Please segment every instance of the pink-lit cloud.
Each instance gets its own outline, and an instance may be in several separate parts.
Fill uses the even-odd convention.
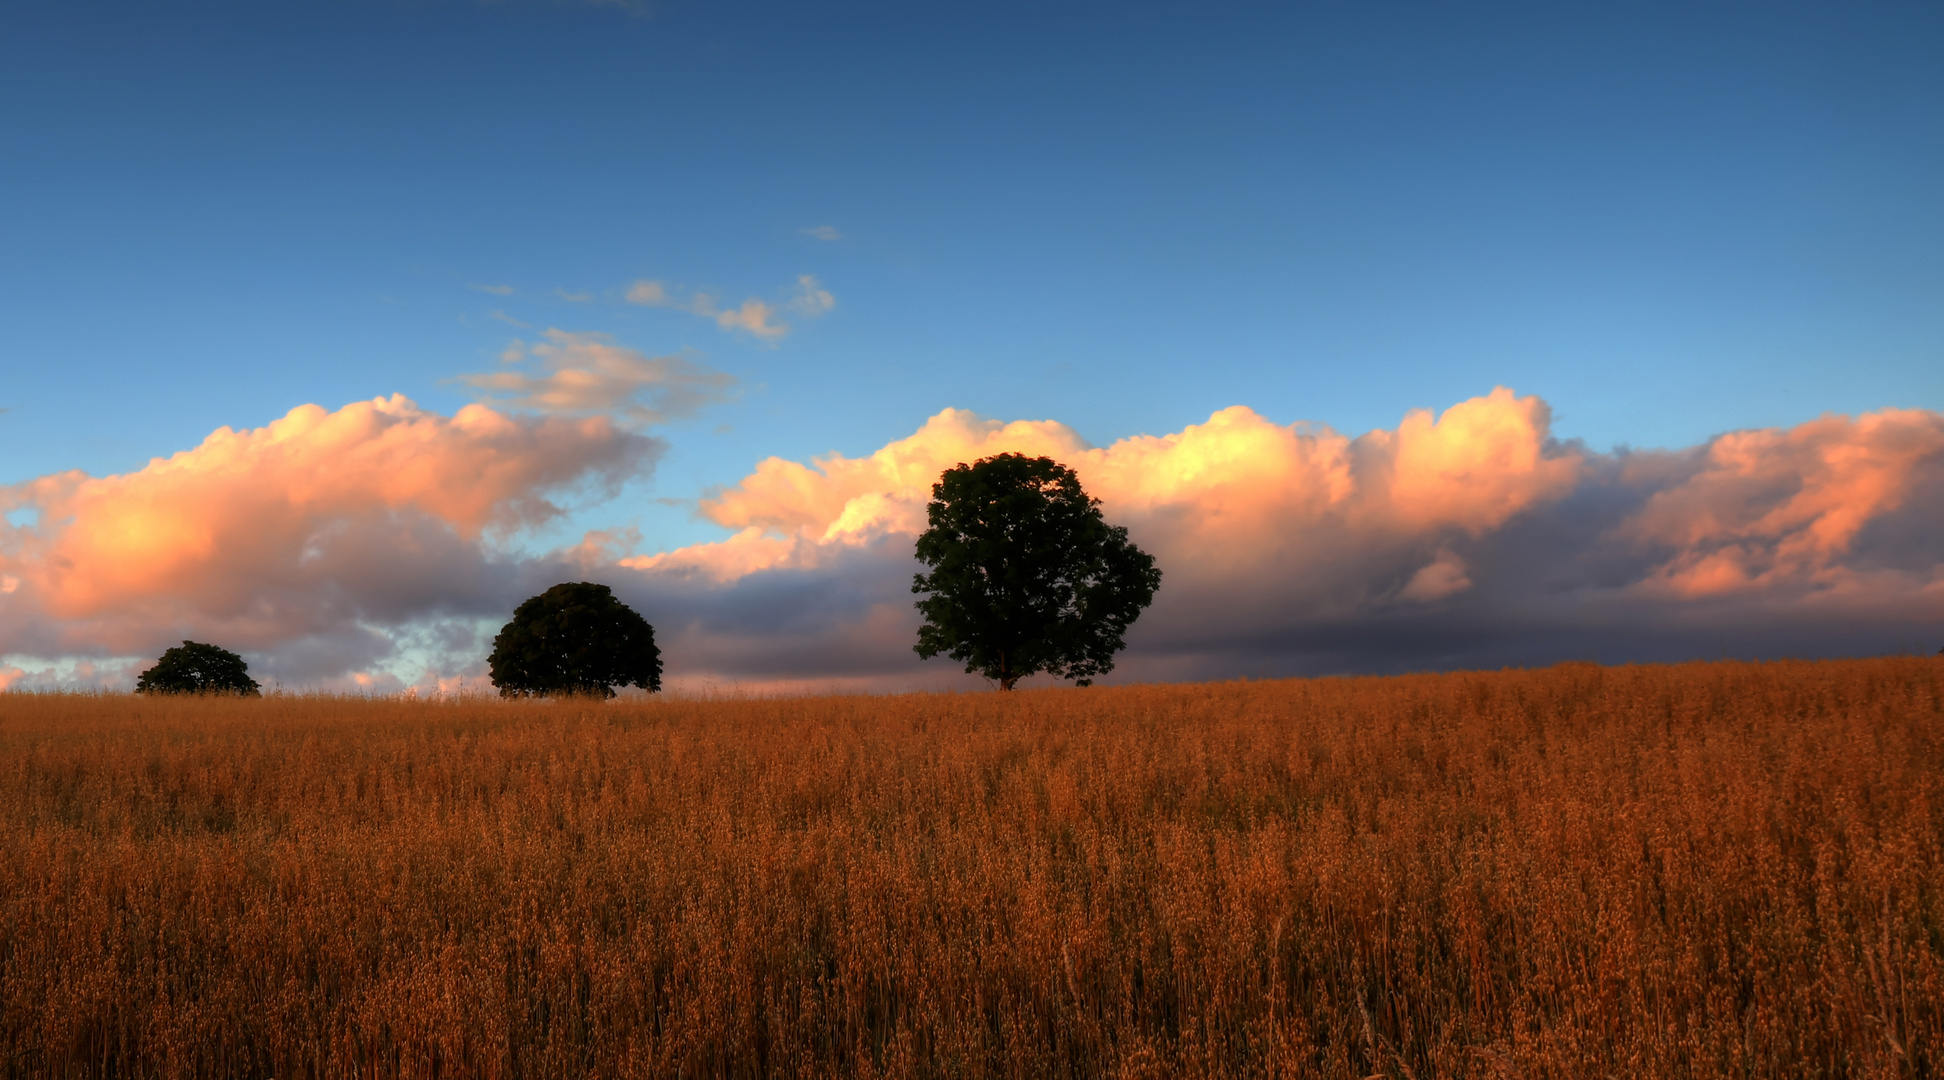
[[[728,540],[623,562],[634,569],[694,572],[724,581],[776,566],[815,566],[826,548],[856,545],[887,533],[915,536],[923,527],[932,482],[952,465],[1007,451],[1050,456],[1069,464],[1115,519],[1127,522],[1176,575],[1228,579],[1264,562],[1286,562],[1294,552],[1311,564],[1348,544],[1361,559],[1374,544],[1423,547],[1445,566],[1453,557],[1434,552],[1442,537],[1489,532],[1535,502],[1556,498],[1572,488],[1584,455],[1551,444],[1545,404],[1500,390],[1449,409],[1439,418],[1412,412],[1398,428],[1351,439],[1324,427],[1276,425],[1243,406],[1228,408],[1174,435],[1132,437],[1105,448],[1088,447],[1068,426],[1052,421],[1000,423],[950,408],[930,419],[917,433],[860,459],[831,456],[806,464],[771,458],[736,486],[701,502],[707,518],[739,532]]]
[[[148,655],[184,636],[215,637],[231,648],[309,655],[313,671],[348,666],[384,655],[395,644],[384,629],[427,617],[495,609],[511,581],[498,539],[557,517],[562,497],[585,491],[597,497],[652,466],[663,444],[601,418],[519,418],[474,405],[446,418],[395,395],[330,411],[308,404],[258,430],[219,429],[198,446],[124,475],[58,474],[0,489],[0,512],[33,511],[28,525],[0,524],[0,574],[14,585],[0,596],[0,653],[42,655]]]
[[[700,506],[706,517],[737,532],[723,541],[619,561],[637,580],[615,582],[677,616],[683,635],[671,648],[724,677],[768,682],[877,677],[887,687],[948,680],[950,666],[911,658],[910,553],[934,479],[946,467],[1004,451],[1047,455],[1071,465],[1108,515],[1156,557],[1166,576],[1159,599],[1131,634],[1125,675],[1164,677],[1540,662],[1565,656],[1669,658],[1722,647],[1797,653],[1915,647],[1944,632],[1944,418],[1920,410],[1825,418],[1788,430],[1736,432],[1684,453],[1600,454],[1552,439],[1546,404],[1502,389],[1442,411],[1409,413],[1396,428],[1350,437],[1316,424],[1279,425],[1238,406],[1178,432],[1091,447],[1057,421],[998,422],[947,409],[911,435],[862,458],[771,459]]]
[[[1719,655],[1935,650],[1944,631],[1944,416],[1914,409],[1822,418],[1793,428],[1734,432],[1687,451],[1598,453],[1554,438],[1546,404],[1503,389],[1355,437],[1315,424],[1280,424],[1239,405],[1172,433],[1092,446],[1056,420],[1003,422],[948,408],[870,455],[767,460],[698,506],[726,537],[671,551],[633,555],[639,534],[613,527],[551,554],[523,554],[501,540],[556,516],[567,493],[608,490],[653,466],[661,444],[587,412],[634,407],[667,416],[669,372],[602,339],[560,334],[516,359],[552,365],[497,389],[550,416],[510,416],[476,404],[446,418],[394,396],[330,412],[308,405],[259,430],[215,432],[203,445],[124,476],[57,475],[0,490],[0,512],[38,511],[31,525],[0,525],[0,656],[89,657],[91,679],[185,637],[214,638],[328,685],[386,690],[406,685],[382,663],[403,648],[449,659],[424,687],[477,685],[490,632],[521,598],[562,579],[610,583],[657,626],[674,687],[860,688],[966,684],[952,665],[914,657],[911,553],[933,482],[945,468],[1008,450],[1063,460],[1166,574],[1156,604],[1134,627],[1118,678],[1186,678]],[[74,676],[16,659],[0,665],[0,682],[19,688]],[[599,377],[586,384],[544,381],[569,370]]]
[[[652,424],[693,415],[703,407],[728,399],[735,377],[708,368],[683,356],[648,356],[614,342],[608,335],[549,329],[537,343],[515,342],[501,355],[505,370],[459,376],[459,380],[477,391],[484,402],[498,407],[570,415],[616,415],[637,423]],[[538,365],[537,373],[514,365]]]
[[[1681,597],[1703,597],[1788,587],[1843,590],[1866,588],[1869,571],[1851,558],[1864,530],[1901,510],[1912,497],[1934,496],[1944,444],[1944,418],[1929,411],[1892,409],[1855,418],[1828,416],[1788,430],[1737,431],[1709,444],[1692,476],[1653,495],[1623,534],[1668,553],[1645,584]]]

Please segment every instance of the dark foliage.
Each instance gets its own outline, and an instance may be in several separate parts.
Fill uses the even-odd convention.
[[[594,694],[612,698],[616,686],[635,685],[651,691],[660,691],[662,664],[652,628],[643,617],[614,597],[608,586],[583,582],[559,584],[522,603],[496,638],[489,662],[492,681],[504,697]]]
[[[926,659],[943,653],[1010,690],[1018,680],[1043,670],[1087,686],[1093,676],[1110,672],[1128,627],[1151,602],[1162,577],[1151,556],[1129,542],[1125,528],[1105,524],[1096,500],[1087,497],[1073,471],[1049,458],[1004,454],[948,469],[934,486],[928,509],[929,528],[917,541],[916,554],[933,572],[914,576],[913,592],[931,594],[915,604],[925,617],[914,651]]]
[[[182,645],[166,650],[157,663],[138,677],[136,692],[147,694],[201,693],[225,693],[260,697],[260,685],[248,676],[246,662],[237,654],[213,645],[185,640]]]

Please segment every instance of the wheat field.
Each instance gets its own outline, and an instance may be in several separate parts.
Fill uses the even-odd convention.
[[[1944,1061],[1944,659],[1734,663],[889,697],[526,703],[271,696],[259,700],[0,694],[0,1070],[9,1076],[1332,1077],[1939,1076]]]

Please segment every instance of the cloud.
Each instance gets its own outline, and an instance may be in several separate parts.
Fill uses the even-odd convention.
[[[818,318],[835,308],[834,295],[822,288],[813,275],[800,275],[795,291],[787,303],[789,310],[808,318]]]
[[[680,294],[659,280],[643,279],[632,283],[624,293],[625,300],[636,305],[682,310],[710,319],[725,330],[744,333],[762,341],[773,343],[789,334],[791,326],[777,318],[777,306],[754,296],[733,307],[723,307],[715,296],[705,293]],[[820,286],[813,276],[803,274],[781,304],[804,319],[821,317],[835,307],[834,295]]]
[[[16,665],[0,665],[0,691],[25,691],[126,690],[132,687],[136,678],[152,661],[140,664],[129,661],[98,661],[86,659],[77,659],[56,663],[42,664],[30,670]]]
[[[827,225],[821,225],[813,227],[802,229],[803,234],[822,241],[835,241],[843,238],[841,232],[833,226]]]
[[[571,291],[564,289],[554,289],[555,295],[561,300],[572,303],[587,303],[593,299],[592,293]]]
[[[1464,561],[1449,550],[1440,552],[1435,560],[1416,571],[1410,580],[1398,594],[1401,599],[1426,602],[1436,601],[1470,588],[1472,583],[1467,573]]]
[[[1126,439],[1106,449],[1091,448],[1069,428],[1052,420],[1002,423],[950,408],[929,420],[917,433],[862,459],[824,458],[809,466],[772,457],[734,488],[701,503],[708,519],[768,539],[786,537],[822,543],[889,530],[913,535],[923,528],[925,504],[938,474],[952,465],[1006,451],[1051,456],[1076,468],[1093,494],[1132,518],[1165,522],[1168,542],[1207,552],[1196,560],[1313,547],[1329,537],[1283,535],[1291,523],[1328,524],[1330,537],[1473,533],[1492,528],[1533,502],[1571,488],[1582,454],[1550,443],[1545,404],[1502,390],[1454,407],[1434,422],[1428,413],[1411,413],[1396,432],[1378,431],[1353,441],[1326,428],[1274,425],[1243,406],[1225,409],[1175,435]],[[732,540],[695,551],[728,554],[740,541]]]
[[[531,324],[512,317],[501,310],[496,309],[489,314],[494,319],[519,328],[529,328]]]
[[[626,528],[598,529],[558,552],[528,553],[513,542],[579,491],[598,497],[651,468],[664,445],[588,412],[667,416],[728,385],[592,336],[556,332],[511,358],[542,367],[490,388],[542,415],[512,415],[477,404],[446,418],[396,396],[328,411],[308,405],[259,430],[215,432],[203,445],[119,477],[61,473],[0,490],[0,681],[13,688],[127,683],[141,658],[187,636],[247,652],[263,674],[293,683],[370,690],[479,686],[491,632],[519,600],[563,579],[608,583],[656,625],[674,687],[886,689],[977,684],[948,663],[913,656],[912,543],[941,470],[1004,451],[1044,454],[1065,461],[1166,574],[1156,603],[1134,627],[1115,679],[1176,679],[1539,664],[1575,657],[1609,661],[1936,650],[1944,632],[1944,416],[1920,409],[1825,417],[1791,428],[1733,432],[1684,451],[1599,453],[1553,438],[1546,403],[1502,389],[1354,437],[1317,424],[1279,424],[1238,405],[1176,432],[1092,446],[1056,420],[1002,422],[949,408],[870,455],[768,460],[698,505],[726,538],[660,553],[632,554],[641,538]],[[423,677],[399,667],[406,654],[423,660]]]
[[[497,296],[504,296],[513,294],[515,290],[513,286],[502,284],[471,284],[467,287],[477,291]]]
[[[663,283],[652,280],[639,280],[632,284],[625,293],[625,297],[628,302],[641,305],[657,307],[670,306],[685,306],[674,302]]]
[[[99,477],[68,471],[0,489],[0,574],[18,584],[0,596],[0,655],[51,657],[147,657],[187,636],[279,658],[290,676],[319,677],[367,668],[397,651],[396,629],[478,619],[517,602],[529,561],[504,545],[507,539],[563,513],[562,499],[584,493],[603,498],[625,480],[648,471],[666,447],[659,440],[620,429],[606,418],[516,417],[473,404],[446,418],[396,395],[329,410],[306,404],[261,429],[215,431],[201,445],[127,474]],[[25,507],[38,512],[32,526],[6,524],[4,514]]]
[[[537,361],[541,372],[507,371],[461,375],[459,380],[479,392],[483,400],[498,407],[568,415],[612,414],[644,425],[692,415],[707,404],[727,400],[736,381],[732,375],[712,370],[681,356],[650,357],[615,343],[606,335],[549,329],[539,343],[514,342],[501,356],[503,364]]]
[[[1174,434],[1093,447],[1057,421],[998,422],[951,409],[866,458],[832,455],[806,464],[774,458],[700,505],[707,518],[737,532],[723,541],[619,561],[635,578],[619,589],[678,620],[670,656],[710,665],[715,677],[783,686],[824,679],[890,687],[952,680],[948,664],[921,665],[911,654],[911,540],[922,527],[931,484],[945,467],[1006,451],[1051,455],[1073,467],[1108,515],[1156,557],[1166,576],[1158,601],[1131,633],[1122,677],[1179,678],[1541,663],[1563,658],[1678,659],[1730,648],[1744,654],[1851,652],[1934,646],[1944,630],[1944,422],[1937,413],[1903,410],[1821,419],[1790,429],[1731,433],[1687,452],[1599,454],[1552,439],[1545,402],[1500,389],[1442,412],[1410,412],[1396,428],[1349,437],[1317,424],[1278,425],[1237,406]]]
[[[740,307],[721,311],[706,310],[706,305],[695,309],[698,314],[711,315],[723,329],[744,331],[760,339],[769,340],[778,339],[787,334],[790,329],[788,325],[775,321],[773,308],[763,301],[751,298],[745,300]]]
[[[1852,558],[1868,529],[1894,518],[1913,498],[1936,498],[1944,430],[1937,414],[1918,410],[1887,410],[1857,418],[1827,416],[1793,429],[1738,432],[1719,438],[1690,459],[1694,471],[1679,483],[1655,492],[1622,532],[1625,537],[1664,555],[1645,584],[1676,596],[1694,598],[1766,591],[1794,586],[1822,590],[1855,588],[1861,569]]]

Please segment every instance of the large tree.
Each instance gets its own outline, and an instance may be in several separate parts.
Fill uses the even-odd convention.
[[[636,685],[652,692],[661,688],[662,663],[650,623],[618,599],[607,586],[583,582],[559,584],[521,604],[496,638],[489,662],[492,681],[504,697],[594,694],[612,698],[615,686]]]
[[[945,654],[1010,691],[1019,679],[1043,671],[1084,684],[1113,669],[1113,654],[1125,647],[1123,635],[1157,591],[1161,577],[1152,557],[1128,541],[1126,528],[1108,525],[1071,470],[1050,458],[1003,454],[947,470],[933,487],[926,530],[917,540],[916,555],[932,572],[914,576],[913,593],[929,594],[915,604],[925,618],[914,650],[923,658]]]
[[[214,645],[185,640],[181,645],[167,649],[154,665],[139,675],[135,692],[145,694],[218,693],[260,696],[260,685],[247,675],[247,664],[239,655]]]

